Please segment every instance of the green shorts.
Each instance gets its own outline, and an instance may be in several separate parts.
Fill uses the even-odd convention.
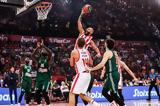
[[[119,72],[115,71],[116,72],[109,73],[107,74],[106,79],[104,85],[104,87],[105,89],[113,91],[115,93],[119,92],[118,91],[118,85],[119,79],[120,77]]]
[[[43,80],[37,80],[36,83],[36,90],[47,91],[48,91],[49,86],[50,84],[50,80],[45,79]]]
[[[21,87],[22,91],[25,91],[23,92],[27,93],[31,92],[32,84],[32,79],[30,78],[24,78],[26,79],[22,79]]]

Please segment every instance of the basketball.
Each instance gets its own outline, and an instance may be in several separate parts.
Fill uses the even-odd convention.
[[[91,5],[87,4],[82,8],[83,13],[87,13],[86,14],[91,12],[92,8]]]

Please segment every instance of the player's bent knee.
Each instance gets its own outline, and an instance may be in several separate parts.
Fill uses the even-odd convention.
[[[84,98],[86,96],[83,94],[78,95],[82,98]]]

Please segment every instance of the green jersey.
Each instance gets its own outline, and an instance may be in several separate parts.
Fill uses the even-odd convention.
[[[31,74],[32,69],[30,65],[24,65],[23,68],[23,75],[22,79],[26,79],[30,78],[29,74]]]
[[[112,50],[113,55],[112,58],[108,59],[108,60],[105,65],[106,69],[106,74],[108,74],[116,71],[117,73],[118,71],[118,67],[116,61],[115,55]]]
[[[105,89],[110,90],[111,90],[115,93],[119,92],[118,91],[118,87],[119,77],[118,66],[116,62],[115,54],[114,54],[112,50],[113,55],[112,58],[108,59],[105,65],[106,69],[106,80],[104,86]]]
[[[48,70],[49,64],[48,59],[44,57],[40,57],[38,61],[38,67],[41,68],[47,68]]]
[[[48,58],[42,57],[40,57],[38,61],[38,69],[39,67],[37,75],[37,80],[43,80],[50,79],[51,74],[49,70],[49,63]],[[42,72],[39,70],[44,70],[42,69],[47,69],[47,72]]]

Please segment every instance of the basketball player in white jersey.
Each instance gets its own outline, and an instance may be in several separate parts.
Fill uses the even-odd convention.
[[[93,63],[93,62],[87,49],[84,48],[85,44],[85,39],[83,38],[79,38],[77,41],[77,48],[75,49],[71,52],[70,65],[71,67],[75,67],[76,73],[76,75],[74,79],[70,90],[69,105],[70,106],[75,106],[75,95],[79,95],[82,99],[92,104],[94,105],[92,106],[101,106],[101,105],[94,101],[92,98],[88,97],[85,95],[86,93],[90,82],[91,76],[88,70],[87,72],[85,69],[86,64],[87,65],[92,65]]]
[[[95,56],[100,57],[101,56],[100,52],[98,48],[92,39],[93,38],[92,34],[94,33],[94,29],[91,27],[86,28],[86,30],[84,30],[81,20],[82,20],[83,13],[84,14],[82,10],[81,13],[78,19],[78,23],[77,21],[78,25],[79,34],[78,38],[84,38],[86,43],[84,47],[84,48],[88,49],[88,47],[90,47],[98,54]],[[77,42],[76,40],[75,49],[77,46]]]

